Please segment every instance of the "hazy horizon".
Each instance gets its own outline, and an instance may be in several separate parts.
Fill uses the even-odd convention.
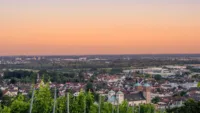
[[[28,56],[26,57],[31,56],[36,56],[41,57],[45,56],[43,57],[48,56],[187,56],[191,57],[195,56],[196,57],[200,57],[200,53],[196,53],[188,54],[189,53],[174,54],[166,53],[168,54],[75,54],[77,55],[73,54],[47,54],[39,55],[41,54],[29,55],[24,55],[26,54],[22,55],[23,54],[19,55],[0,55],[0,57],[15,57],[26,56],[24,57]]]
[[[0,56],[25,55],[91,55],[114,54],[200,54],[200,40],[200,0],[162,0],[164,1],[156,0],[122,0],[103,0],[99,1],[89,0],[75,0],[71,1],[63,0],[45,0],[39,1],[17,0],[1,0],[0,3],[0,52]]]

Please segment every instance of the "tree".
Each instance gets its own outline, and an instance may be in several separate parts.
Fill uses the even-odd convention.
[[[154,79],[158,81],[162,79],[162,76],[160,75],[156,75],[155,74]]]
[[[117,74],[122,72],[124,70],[121,68],[112,68],[110,74]]]
[[[9,107],[5,106],[2,108],[1,104],[0,106],[0,113],[11,113],[11,109]]]
[[[72,94],[69,94],[69,99],[70,97],[69,101],[70,99],[69,104],[70,102],[69,107],[70,111],[69,109],[70,113],[79,113],[77,109],[78,107],[78,103],[76,98],[74,98]]]
[[[66,108],[67,99],[66,96],[61,96],[63,97],[59,97],[57,100],[57,112],[55,113],[65,113],[67,109]]]
[[[128,106],[128,102],[127,101],[123,101],[123,103],[119,105],[119,109],[120,113],[129,113],[130,111]]]
[[[145,78],[150,78],[151,76],[152,75],[146,74],[145,73]]]
[[[2,105],[6,106],[10,106],[12,102],[12,98],[6,95],[2,97],[2,103],[1,101]]]
[[[155,109],[154,105],[150,104],[143,104],[141,105],[140,106],[140,113],[154,113]]]
[[[92,105],[89,112],[87,113],[97,113],[98,109],[98,105],[96,104],[92,104]]]
[[[156,92],[161,92],[161,89],[159,88],[155,89],[158,91]]]
[[[0,88],[0,100],[2,98],[3,94],[2,90]]]
[[[101,107],[101,113],[111,113],[112,111],[111,104],[107,102],[102,102]]]
[[[10,83],[12,84],[16,84],[17,82],[16,78],[11,78]]]
[[[41,82],[39,90],[38,89],[35,93],[35,97],[33,107],[33,113],[50,113],[52,110],[53,101],[49,86],[48,84],[42,84],[42,82]]]
[[[178,107],[170,109],[165,110],[168,112],[166,113],[199,113],[200,109],[200,102],[197,102],[191,99],[190,99],[186,101],[182,107]]]
[[[93,67],[89,70],[91,71],[95,71],[94,72],[98,70],[97,68]]]
[[[109,103],[105,102],[105,97],[100,95],[99,94],[99,98],[101,101],[99,102],[102,102],[97,104],[100,104],[101,108],[101,113],[108,113],[109,111]]]
[[[19,95],[16,100],[12,102],[11,107],[11,113],[24,113],[28,112],[29,108],[29,103],[28,103],[24,101],[24,97],[21,95]]]
[[[82,90],[81,90],[77,98],[77,102],[78,104],[77,109],[78,113],[83,113],[85,109],[86,103],[86,99],[84,94]]]
[[[152,103],[157,104],[160,100],[160,98],[158,97],[156,97],[152,99]]]
[[[92,106],[94,102],[94,97],[90,91],[86,93],[86,112],[89,113],[91,112],[92,113],[91,111],[93,110],[92,107]]]
[[[80,71],[78,75],[79,78],[78,78],[80,82],[83,82],[84,80],[84,72],[82,71]]]
[[[187,112],[196,113],[200,111],[200,108],[197,102],[196,102],[192,99],[187,100],[184,104],[184,107],[179,110],[184,113],[185,112]]]
[[[86,86],[86,91],[89,92],[87,91],[92,91],[93,92],[94,91],[93,86],[94,85],[90,82],[88,82]]]
[[[200,82],[198,82],[197,87],[200,88]]]
[[[108,69],[100,69],[99,72],[101,74],[105,74],[110,72],[110,70]]]
[[[180,92],[180,96],[185,96],[187,93],[188,92],[182,91]]]

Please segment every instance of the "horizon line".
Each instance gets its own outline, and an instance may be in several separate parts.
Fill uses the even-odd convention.
[[[45,54],[47,55],[43,54],[45,55],[40,54],[36,55],[32,54],[33,55],[29,54],[31,55],[0,55],[0,57],[8,57],[23,56],[111,56],[109,55],[113,56],[111,55],[115,56],[124,55],[122,56],[129,55],[200,55],[200,53],[144,53],[140,54],[57,54],[59,55],[55,54]]]

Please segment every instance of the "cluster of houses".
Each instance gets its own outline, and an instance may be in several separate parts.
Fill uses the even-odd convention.
[[[168,75],[160,74],[163,76],[171,76],[177,72],[181,75],[188,70],[183,66],[165,66],[165,68],[151,68],[143,69],[125,70],[124,73],[118,74],[119,75],[100,74],[96,76],[93,82],[94,91],[99,94],[105,96],[108,102],[112,103],[114,105],[121,104],[125,99],[130,106],[142,104],[151,103],[153,98],[159,98],[159,100],[156,104],[158,108],[163,109],[170,107],[172,108],[182,106],[187,99],[192,98],[197,101],[200,101],[200,88],[197,88],[198,81],[196,81],[190,77],[185,77],[179,78],[175,76],[173,79],[167,77],[161,81],[157,81],[151,77],[147,78],[142,77],[134,76],[134,73],[138,72],[148,74],[168,73]],[[56,87],[59,91],[59,96],[64,96],[67,91],[73,92],[73,96],[78,96],[81,89],[85,89],[87,83],[66,82],[65,84],[49,83],[51,88]],[[31,84],[17,84],[15,85],[11,84],[9,85],[1,84],[0,87],[3,92],[3,95],[12,96],[16,96],[20,93],[27,96],[31,89]],[[84,77],[87,81],[93,76],[91,73],[85,73]],[[34,88],[39,88],[41,83],[38,75],[37,83]],[[106,85],[102,88],[97,88],[99,84],[103,84]],[[184,94],[180,95],[181,92],[184,92]]]

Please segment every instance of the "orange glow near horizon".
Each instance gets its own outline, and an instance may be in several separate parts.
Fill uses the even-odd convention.
[[[98,5],[93,3],[94,6],[89,5],[90,7],[73,4],[75,6],[69,6],[68,9],[63,6],[58,7],[62,3],[55,5],[46,4],[42,7],[36,9],[37,5],[28,7],[20,7],[11,5],[10,7],[8,3],[4,3],[3,7],[0,7],[0,13],[2,17],[0,20],[0,55],[64,55],[95,54],[160,54],[200,53],[200,10],[200,4],[190,4],[176,5],[172,4],[168,6],[162,7],[162,4],[156,4],[150,5],[142,4],[138,5],[133,3],[134,7],[124,3],[122,6],[118,6],[103,4]],[[22,5],[26,5],[29,3],[25,3]],[[142,8],[145,6],[146,9]]]

